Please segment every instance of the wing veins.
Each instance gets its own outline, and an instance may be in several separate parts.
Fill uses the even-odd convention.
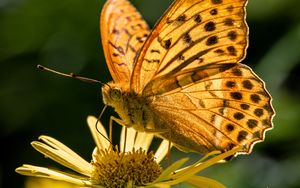
[[[203,25],[208,22],[215,19],[216,18],[210,18],[212,19],[208,19],[203,22],[200,23],[202,24],[194,24],[194,27],[192,27],[188,30],[186,31],[189,32],[194,29],[194,28],[198,26]],[[210,9],[205,9],[204,11],[200,11],[195,14],[185,21],[185,23],[190,20],[196,15],[201,13],[202,12],[207,11],[205,10],[209,10]],[[175,31],[174,30],[178,29],[178,28],[183,24],[179,25],[166,34],[165,36],[167,36],[171,33]],[[217,17],[218,19],[223,18],[225,18],[229,16],[236,15],[238,14],[229,14],[225,16],[221,16]],[[160,31],[162,32],[169,27],[165,27],[165,28]],[[238,21],[242,21],[242,19],[237,19],[239,20],[235,20]],[[224,23],[222,22],[217,22],[217,24]],[[161,38],[164,39],[168,37],[163,37],[165,38]],[[244,6],[240,6],[238,8],[242,7]],[[230,4],[232,3],[227,3]],[[226,9],[221,9],[224,10]]]
[[[222,107],[224,106],[221,106],[217,107],[207,108],[208,111],[212,112],[221,117],[228,120],[232,123],[238,124],[242,129],[243,127],[243,126],[231,120],[225,116],[223,116],[213,111],[210,110],[213,109],[217,109],[221,107]],[[247,113],[247,112],[237,108],[231,107],[225,107],[227,108],[234,109],[240,112],[242,112],[251,117],[254,119],[256,119],[256,117],[251,114]],[[245,129],[249,132],[253,133],[253,131],[245,126],[246,127]]]
[[[214,114],[220,116],[219,114],[210,110],[206,109],[196,109],[196,110],[194,109],[190,110],[184,109],[180,109],[176,108],[176,109],[185,111],[191,114],[198,119],[204,122],[211,127],[215,129],[224,136],[228,138],[230,140],[234,142],[234,143],[240,145],[237,143],[224,133],[219,129],[209,122],[198,116],[197,114],[193,113],[193,111],[199,110],[212,112]],[[172,107],[159,105],[157,106],[163,107],[169,109],[171,110],[169,111],[174,111],[174,107]],[[236,124],[241,127],[240,125],[235,122],[232,121],[224,117],[224,119],[226,119],[235,124]],[[214,146],[216,145],[214,144],[213,144]],[[191,128],[190,126],[189,129]],[[206,140],[208,141],[207,138]],[[223,117],[222,115],[221,117]]]
[[[212,144],[200,131],[199,134],[200,134],[202,139],[203,139],[209,144],[216,149],[217,149],[215,144]],[[203,122],[207,123],[210,127],[211,125],[212,124],[208,124],[207,121],[204,120],[198,116],[193,113],[189,113],[198,119],[203,120]],[[165,108],[170,110],[168,111],[175,111],[174,108],[170,108],[167,106],[160,106],[162,107],[166,107]],[[186,130],[192,133],[194,133],[194,131],[192,130],[195,130],[190,128],[192,127],[187,127],[187,128]],[[182,109],[180,109],[185,111],[187,110]],[[186,111],[188,112],[189,112],[191,111]],[[187,126],[186,124],[185,126]]]
[[[181,70],[183,68],[179,67],[176,67],[176,69],[180,69],[178,70],[173,69],[171,72],[170,72],[164,75],[157,78],[156,79],[160,78],[161,79],[169,78],[170,76],[175,77],[186,74],[187,73],[196,72],[202,70],[214,69],[219,68],[224,68],[224,70],[222,71],[225,71],[235,66],[237,64],[233,63],[229,63],[217,64],[220,62],[224,62],[222,61],[217,61],[213,63],[212,63],[197,67],[189,69],[183,70],[180,72],[178,71]],[[205,77],[204,78],[218,74],[219,74],[219,72],[217,73],[208,75]],[[217,67],[212,67],[215,65]],[[177,74],[174,73],[178,72]],[[197,82],[192,82],[194,83],[198,82],[196,81]],[[226,66],[227,69],[225,69]],[[201,78],[200,80],[202,80]]]
[[[215,126],[207,121],[198,116],[192,112],[190,113],[193,114],[195,117],[196,115],[196,118],[201,120],[207,123],[209,126],[214,128],[215,129],[224,136],[228,138],[230,140],[239,145],[238,143],[237,143],[228,136]],[[212,113],[214,113],[213,111]]]
[[[167,62],[165,66],[155,73],[154,75],[158,74],[165,70],[171,64],[178,59],[180,55],[189,50],[203,40],[208,37],[213,35],[215,34],[212,34],[205,36],[195,41],[190,45],[186,48],[185,48],[176,54],[172,59]],[[214,49],[219,48],[224,46],[228,46],[230,44],[225,44],[227,45],[219,45],[215,46],[203,51],[201,51],[194,55],[188,59],[184,61],[185,62],[177,66],[178,68],[173,69],[172,72],[176,69],[180,69],[179,70],[189,65],[191,63],[198,58],[200,58],[201,57],[210,51]],[[166,56],[170,50],[166,52],[161,60],[160,66],[164,60]],[[227,31],[232,29],[225,29],[227,30],[223,30],[223,31]],[[185,63],[186,61],[188,63]],[[181,66],[183,65],[184,65],[183,67]],[[170,48],[171,49],[173,46]],[[178,39],[177,41],[179,41]],[[196,56],[197,58],[195,58]]]
[[[249,128],[245,128],[241,125],[235,122],[224,116],[221,116],[217,113],[213,111],[209,110],[207,110],[215,114],[215,115],[219,115],[218,116],[227,120],[230,122],[235,124],[242,128],[246,129],[247,131],[252,133],[253,132],[247,129]],[[224,134],[222,135],[224,135],[228,138],[234,142],[239,145],[239,143],[237,143],[229,137],[226,135],[221,131],[218,129],[216,130],[218,130],[222,133]]]

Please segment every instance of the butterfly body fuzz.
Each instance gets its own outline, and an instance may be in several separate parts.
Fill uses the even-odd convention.
[[[105,104],[113,107],[120,117],[124,122],[127,127],[132,127],[138,131],[143,132],[151,132],[151,130],[154,130],[153,115],[149,107],[149,101],[145,98],[143,98],[137,94],[133,92],[127,91],[115,84],[111,82],[103,86],[102,89],[103,100]]]

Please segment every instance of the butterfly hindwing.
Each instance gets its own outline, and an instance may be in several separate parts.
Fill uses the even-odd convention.
[[[186,85],[176,90],[172,90],[161,95],[156,96],[152,106],[153,111],[159,116],[164,116],[166,127],[158,127],[161,129],[170,127],[171,134],[164,134],[163,136],[180,145],[188,146],[190,150],[200,151],[227,150],[235,146],[245,146],[244,150],[240,153],[250,153],[253,145],[255,143],[263,140],[265,131],[273,127],[271,122],[274,112],[271,103],[271,97],[265,89],[264,83],[254,74],[250,68],[245,65],[238,64],[228,69],[210,76],[207,76],[200,80],[192,84]]]

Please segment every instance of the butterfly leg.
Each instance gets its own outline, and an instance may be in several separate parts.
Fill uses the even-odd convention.
[[[113,121],[114,121],[118,124],[122,126],[126,126],[124,121],[123,120],[113,116],[110,116],[109,125],[109,137],[112,142],[112,129]]]
[[[110,116],[109,125],[109,137],[112,143],[112,129],[113,121],[114,121],[118,124],[125,127],[125,137],[124,144],[124,148],[126,148],[127,132],[127,128],[131,127],[130,125],[126,124],[123,120],[118,118],[114,116]]]
[[[109,125],[112,126],[114,120],[117,124],[118,124],[122,126],[124,126],[128,127],[123,120],[118,118],[114,116],[110,116],[110,118]]]
[[[157,134],[165,133],[169,132],[169,129],[153,129],[145,128],[144,130],[146,131],[144,132]]]

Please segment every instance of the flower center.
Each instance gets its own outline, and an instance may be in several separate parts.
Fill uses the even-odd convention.
[[[133,187],[140,186],[144,185],[153,181],[162,173],[162,169],[158,163],[154,160],[154,156],[152,152],[147,154],[144,150],[140,149],[136,151],[133,148],[133,151],[125,153],[124,152],[114,151],[111,148],[110,150],[100,151],[95,154],[92,162],[91,163],[93,167],[91,178],[92,183],[94,184],[112,188],[117,187],[125,187],[129,186]]]

